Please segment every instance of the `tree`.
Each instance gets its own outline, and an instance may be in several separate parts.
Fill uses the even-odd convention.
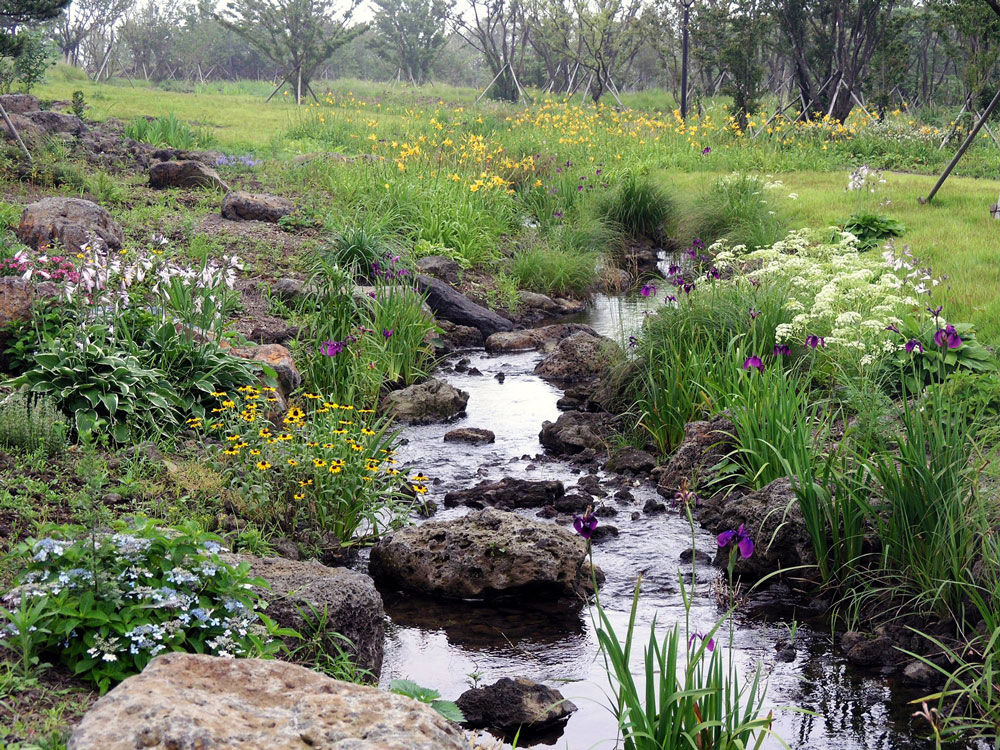
[[[25,40],[19,32],[30,25],[56,19],[72,0],[0,0],[0,26],[6,31],[0,37],[0,56],[17,57]]]
[[[396,66],[399,71],[404,72],[414,85],[426,83],[430,69],[446,43],[447,22],[454,7],[454,0],[373,0],[377,9],[374,18],[375,44]]]
[[[604,92],[615,86],[614,77],[622,73],[621,68],[629,65],[643,43],[640,27],[642,0],[573,0],[579,28],[580,51],[576,60],[583,69],[590,72],[590,94],[594,102],[598,102]]]
[[[822,112],[841,122],[845,121],[852,110],[872,56],[882,40],[896,0],[775,0],[776,13],[793,58],[795,79],[805,105],[814,113]]]
[[[311,91],[309,84],[318,68],[339,48],[365,31],[368,24],[349,25],[354,11],[361,0],[348,0],[349,6],[338,16],[334,0],[230,0],[229,4],[216,18],[226,27],[232,30],[283,70],[284,81],[291,81],[295,91],[296,101],[300,105],[305,93]]]
[[[128,54],[134,69],[146,79],[161,80],[172,76],[178,65],[174,57],[175,36],[180,26],[180,17],[176,2],[157,2],[157,0],[149,0],[145,4],[130,14],[119,30],[118,36]]]
[[[699,42],[696,55],[703,64],[715,68],[722,77],[720,90],[733,98],[733,114],[741,130],[746,130],[749,115],[755,110],[764,91],[765,68],[763,58],[764,47],[770,23],[763,0],[734,0],[724,6],[710,6],[699,9],[696,19]]]
[[[53,29],[53,37],[67,63],[79,66],[81,46],[84,40],[92,34],[104,32],[114,26],[134,5],[134,0],[72,0],[71,5],[64,10]]]
[[[470,0],[471,19],[464,15],[455,20],[456,32],[483,55],[496,79],[490,90],[491,98],[513,102],[517,102],[519,98],[517,74],[521,72],[528,40],[528,30],[525,14],[525,6],[522,0]]]
[[[994,76],[995,67],[1000,59],[1000,16],[988,5],[980,0],[931,0],[929,6],[935,17],[947,55],[951,58],[960,74],[965,97],[970,98],[977,109],[984,107],[995,92],[996,82]]]

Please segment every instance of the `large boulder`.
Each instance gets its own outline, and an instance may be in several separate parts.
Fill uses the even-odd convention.
[[[174,188],[207,188],[223,190],[229,193],[230,189],[215,170],[200,161],[192,160],[181,161],[164,161],[153,164],[149,170],[149,184],[153,189]]]
[[[606,437],[610,431],[609,418],[607,414],[575,411],[569,411],[561,414],[554,423],[549,421],[543,422],[539,436],[540,444],[556,455],[573,455],[588,449],[599,451],[604,449],[607,444]]]
[[[556,324],[534,328],[497,333],[489,336],[485,343],[486,350],[491,353],[505,353],[532,350],[549,350],[564,339],[581,332],[596,338],[597,334],[589,325],[568,323],[566,324]]]
[[[459,325],[477,328],[485,338],[499,331],[512,331],[513,324],[490,310],[475,303],[446,283],[435,278],[421,274],[416,277],[417,288],[426,295],[426,302],[437,318],[450,321]]]
[[[266,580],[269,588],[256,591],[268,604],[265,614],[281,626],[290,628],[306,637],[319,636],[325,649],[335,657],[340,649],[352,655],[356,665],[371,674],[373,680],[377,680],[381,670],[384,648],[385,616],[381,597],[369,576],[347,568],[330,568],[316,561],[299,561],[278,557],[263,558],[240,555],[226,555],[227,561],[235,565],[246,561],[250,566],[252,575]],[[311,632],[320,622],[325,630],[322,634]],[[293,648],[302,642],[289,638],[289,645]],[[338,635],[350,640],[350,645],[346,644]]]
[[[535,372],[544,378],[562,383],[571,383],[595,379],[608,371],[612,360],[611,354],[616,345],[609,339],[591,334],[585,331],[577,331],[560,341],[552,352],[545,357],[536,365]]]
[[[456,388],[445,382],[433,378],[422,383],[414,385],[389,393],[381,402],[382,411],[401,421],[411,424],[426,424],[446,421],[464,413],[469,398],[469,394]]]
[[[671,456],[665,467],[658,471],[658,492],[671,500],[684,483],[694,486],[709,478],[712,468],[721,463],[734,448],[735,427],[726,415],[716,415],[709,420],[686,423],[684,430],[684,439]]]
[[[457,520],[429,522],[397,531],[381,539],[371,551],[370,571],[376,579],[413,592],[452,598],[482,598],[506,595],[533,596],[544,599],[562,596],[579,597],[590,582],[586,542],[575,533],[552,524],[531,520],[510,512],[490,508],[472,512]]]
[[[338,681],[303,667],[276,660],[222,658],[199,654],[167,653],[154,658],[142,673],[127,679],[99,700],[72,731],[67,750],[258,750],[303,750],[310,748],[332,750],[462,750],[467,747],[462,733],[430,707],[411,699],[364,686]]]
[[[123,238],[122,230],[105,209],[93,202],[78,198],[48,197],[25,206],[17,231],[18,238],[25,244],[37,249],[57,243],[68,251],[76,252],[92,239],[102,241],[111,250],[121,249]]]
[[[650,453],[634,447],[627,446],[614,451],[610,456],[605,465],[606,470],[621,474],[633,474],[637,475],[646,474],[656,466],[656,459]]]
[[[461,268],[458,263],[452,259],[442,256],[431,255],[423,257],[418,259],[415,264],[418,271],[423,274],[434,277],[449,284],[453,285],[459,282]]]
[[[478,328],[455,324],[450,321],[441,319],[436,321],[441,330],[440,337],[430,334],[431,341],[441,355],[458,350],[483,347],[484,337]]]
[[[230,353],[238,357],[259,362],[273,369],[277,375],[278,387],[285,399],[302,385],[302,376],[295,365],[293,356],[287,348],[279,344],[263,344],[255,346],[236,348],[231,349]]]
[[[444,501],[445,507],[466,506],[480,508],[487,506],[501,506],[507,508],[536,508],[552,504],[566,492],[561,481],[550,480],[534,481],[507,477],[495,482],[484,481],[469,489],[451,492],[445,495]]]
[[[577,706],[564,698],[560,691],[523,677],[515,678],[503,678],[491,685],[466,691],[455,701],[465,716],[465,724],[474,728],[489,728],[511,733],[520,730],[537,730],[564,719],[577,710]]]
[[[235,221],[259,221],[276,223],[283,217],[295,211],[295,205],[288,199],[264,193],[252,193],[241,191],[234,191],[226,194],[221,205],[221,214],[223,218]]]
[[[742,523],[756,546],[753,555],[745,560],[737,553],[735,571],[739,575],[757,579],[773,572],[798,566],[814,566],[816,562],[810,538],[794,491],[789,478],[779,478],[759,490],[745,494],[733,493],[722,493],[702,503],[697,512],[700,523],[714,533],[737,529]],[[725,567],[731,550],[720,548],[716,559]]]
[[[38,98],[29,94],[5,94],[0,96],[0,105],[9,114],[23,114],[40,110],[40,103]]]

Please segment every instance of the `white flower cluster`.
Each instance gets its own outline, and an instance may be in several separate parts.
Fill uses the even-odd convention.
[[[914,258],[904,252],[902,264],[888,250],[884,257],[859,253],[857,238],[848,232],[838,232],[836,241],[816,242],[809,230],[799,230],[772,246],[749,253],[740,247],[730,248],[718,243],[712,248],[717,266],[753,269],[744,275],[757,281],[784,284],[787,288],[786,308],[794,314],[790,322],[781,324],[775,329],[778,342],[800,343],[809,335],[823,336],[828,346],[856,350],[868,363],[881,354],[896,350],[886,327],[902,323],[900,317],[906,309],[919,306],[918,297],[933,280],[927,269],[920,269]]]

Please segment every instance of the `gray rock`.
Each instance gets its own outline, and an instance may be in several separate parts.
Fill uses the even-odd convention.
[[[68,252],[76,253],[83,245],[92,240],[101,241],[113,250],[121,249],[123,238],[122,230],[105,209],[93,202],[78,198],[48,197],[28,205],[24,208],[17,231],[18,238],[24,243],[36,249],[58,243]]]
[[[444,502],[446,507],[455,507],[461,505],[478,508],[501,505],[510,508],[534,508],[552,504],[565,493],[563,483],[555,480],[535,481],[507,477],[496,482],[482,482],[470,489],[450,492],[445,495]]]
[[[313,635],[312,626],[305,617],[322,620],[325,612],[323,644],[330,654],[336,656],[338,647],[352,654],[357,666],[371,673],[374,682],[378,680],[383,658],[385,617],[382,600],[370,577],[347,568],[331,568],[314,561],[299,561],[277,557],[264,558],[229,554],[221,556],[230,564],[249,563],[253,576],[267,580],[269,588],[255,590],[268,604],[265,614],[283,627],[291,628],[307,638]],[[293,648],[302,642],[291,637],[287,643]],[[350,641],[349,646],[334,634],[342,635]]]
[[[511,595],[549,599],[555,596],[580,597],[590,583],[586,544],[579,535],[554,525],[525,518],[516,514],[490,508],[472,512],[457,520],[428,522],[418,526],[405,528],[381,539],[372,550],[369,569],[376,579],[419,593],[456,598],[478,598]]]
[[[577,706],[564,698],[558,690],[525,678],[503,678],[491,685],[467,690],[455,701],[466,717],[466,725],[475,728],[489,728],[507,732],[515,732],[519,729],[535,730],[564,719],[577,710]]]
[[[646,474],[656,466],[656,459],[648,452],[632,447],[624,447],[612,453],[605,465],[606,470],[618,473],[641,474]]]
[[[587,449],[601,450],[606,447],[605,436],[610,430],[608,416],[604,414],[570,411],[560,415],[555,422],[544,421],[539,436],[540,443],[556,455],[570,455],[577,454]]]
[[[570,383],[595,379],[607,372],[613,359],[613,353],[617,346],[613,341],[604,337],[595,336],[583,331],[579,331],[561,340],[552,352],[544,358],[536,365],[535,372],[544,378],[562,383]]]
[[[461,442],[479,445],[480,444],[487,444],[495,442],[495,433],[487,429],[475,428],[460,428],[450,431],[445,434],[443,438],[445,442]]]
[[[357,750],[462,750],[468,747],[462,733],[431,708],[412,699],[360,685],[337,681],[309,669],[277,660],[223,658],[197,654],[167,653],[154,658],[142,673],[124,681],[97,702],[73,730],[67,744],[67,750],[197,750],[246,750],[262,748],[269,750],[301,750],[305,748]]]
[[[788,478],[779,478],[760,490],[746,494],[723,493],[703,502],[696,514],[701,524],[717,534],[727,530],[736,529],[742,523],[755,544],[754,554],[747,560],[737,554],[735,570],[738,574],[758,578],[779,570],[803,565],[811,566],[816,564],[813,548],[794,491]],[[731,552],[727,549],[720,549],[716,560],[725,566]]]
[[[153,189],[174,188],[204,188],[217,189],[229,192],[230,188],[215,170],[200,161],[192,160],[166,161],[153,164],[149,170],[149,184]]]
[[[478,329],[485,338],[499,331],[512,331],[513,324],[490,310],[475,303],[444,282],[426,275],[417,275],[416,280],[418,289],[426,294],[426,302],[437,318],[450,321],[453,323]]]
[[[684,439],[671,456],[665,467],[659,471],[658,490],[662,496],[672,499],[685,481],[692,486],[696,486],[710,477],[712,468],[721,463],[734,448],[735,425],[724,415],[715,415],[711,420],[690,422],[684,428]]]
[[[469,394],[437,379],[430,380],[389,393],[381,402],[382,411],[401,421],[411,424],[424,424],[447,421],[463,413],[468,402]]]
[[[0,104],[8,114],[23,114],[40,110],[40,106],[39,99],[33,95],[25,94],[5,94],[0,96]]]
[[[915,685],[926,686],[931,686],[936,684],[941,681],[941,675],[931,666],[921,661],[914,660],[906,664],[903,670],[903,677],[905,681]]]
[[[567,324],[556,324],[534,328],[496,333],[488,337],[485,343],[486,350],[491,353],[502,353],[532,350],[547,350],[552,348],[562,340],[574,334],[582,332],[596,337],[597,333],[589,326],[582,324],[569,323]]]
[[[449,284],[454,285],[459,283],[460,273],[461,269],[458,263],[452,259],[442,256],[431,255],[418,259],[415,264],[418,271],[423,274],[434,277]]]
[[[226,194],[221,205],[221,215],[227,219],[237,221],[259,221],[276,223],[283,217],[295,211],[295,206],[290,200],[269,194],[235,191]]]

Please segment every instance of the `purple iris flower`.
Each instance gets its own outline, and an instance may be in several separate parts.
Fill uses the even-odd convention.
[[[752,368],[755,368],[762,373],[764,369],[764,365],[760,357],[755,355],[746,358],[743,367],[744,370],[748,370]]]
[[[689,637],[688,648],[691,649],[694,644],[696,638],[704,642],[707,639],[706,649],[710,652],[714,651],[715,646],[715,642],[714,638],[709,638],[704,634],[700,632],[696,632]]]
[[[557,210],[553,212],[553,217],[556,218],[562,218],[563,216],[563,212],[558,210]]]
[[[902,335],[900,329],[894,324],[890,324],[886,326],[885,330],[896,333]]]
[[[825,340],[824,338],[814,334],[810,334],[812,335],[807,336],[805,341],[806,345],[813,349],[825,347]]]
[[[696,260],[698,256],[697,248],[691,247],[685,252],[692,260]]]
[[[701,151],[702,155],[707,155],[711,153],[712,149],[710,147],[706,147]]]
[[[710,281],[714,279],[721,279],[721,274],[717,267],[712,267],[706,274],[706,278]]]
[[[321,353],[326,356],[331,357],[337,356],[339,354],[344,350],[344,342],[329,340],[322,343],[320,349]]]
[[[664,303],[672,303],[676,304],[677,303],[677,299],[675,296],[667,294],[664,299]]]
[[[749,310],[749,315],[751,320],[756,320],[759,315],[761,314],[759,310],[751,307]]]
[[[656,296],[657,292],[657,286],[650,284],[644,284],[640,291],[641,295],[644,297]]]
[[[957,349],[962,345],[962,341],[953,325],[948,325],[943,329],[939,329],[934,335],[935,344],[940,347],[946,346],[950,349]]]
[[[918,340],[914,339],[910,339],[905,345],[905,351],[908,353],[912,353],[914,349],[918,349],[922,354],[924,351],[922,344]]]
[[[791,347],[785,344],[776,345],[773,350],[774,357],[785,356],[789,356],[791,353]]]
[[[685,294],[690,295],[690,293],[696,289],[696,284],[692,283],[684,283],[682,287]]]
[[[384,338],[387,339],[391,338],[394,333],[394,329],[389,328],[385,328],[382,332]]]
[[[692,242],[692,246],[696,249],[705,249],[705,242],[699,238],[695,238]]]
[[[681,269],[678,265],[670,265],[667,272],[667,276],[673,276],[679,273]]]
[[[727,547],[735,542],[740,554],[743,559],[748,559],[753,555],[755,547],[753,542],[745,528],[745,524],[741,524],[736,530],[725,531],[718,535],[717,540],[718,545],[721,549]]]
[[[928,312],[932,314],[935,319],[939,317],[942,310],[943,306],[939,305],[938,307],[933,309],[929,307],[927,309]]]
[[[589,507],[583,516],[574,515],[573,520],[574,529],[586,540],[590,540],[598,524],[598,520]]]
[[[639,342],[637,338],[633,335],[634,336],[629,336],[629,338],[628,343],[630,347],[635,347],[637,346]]]

